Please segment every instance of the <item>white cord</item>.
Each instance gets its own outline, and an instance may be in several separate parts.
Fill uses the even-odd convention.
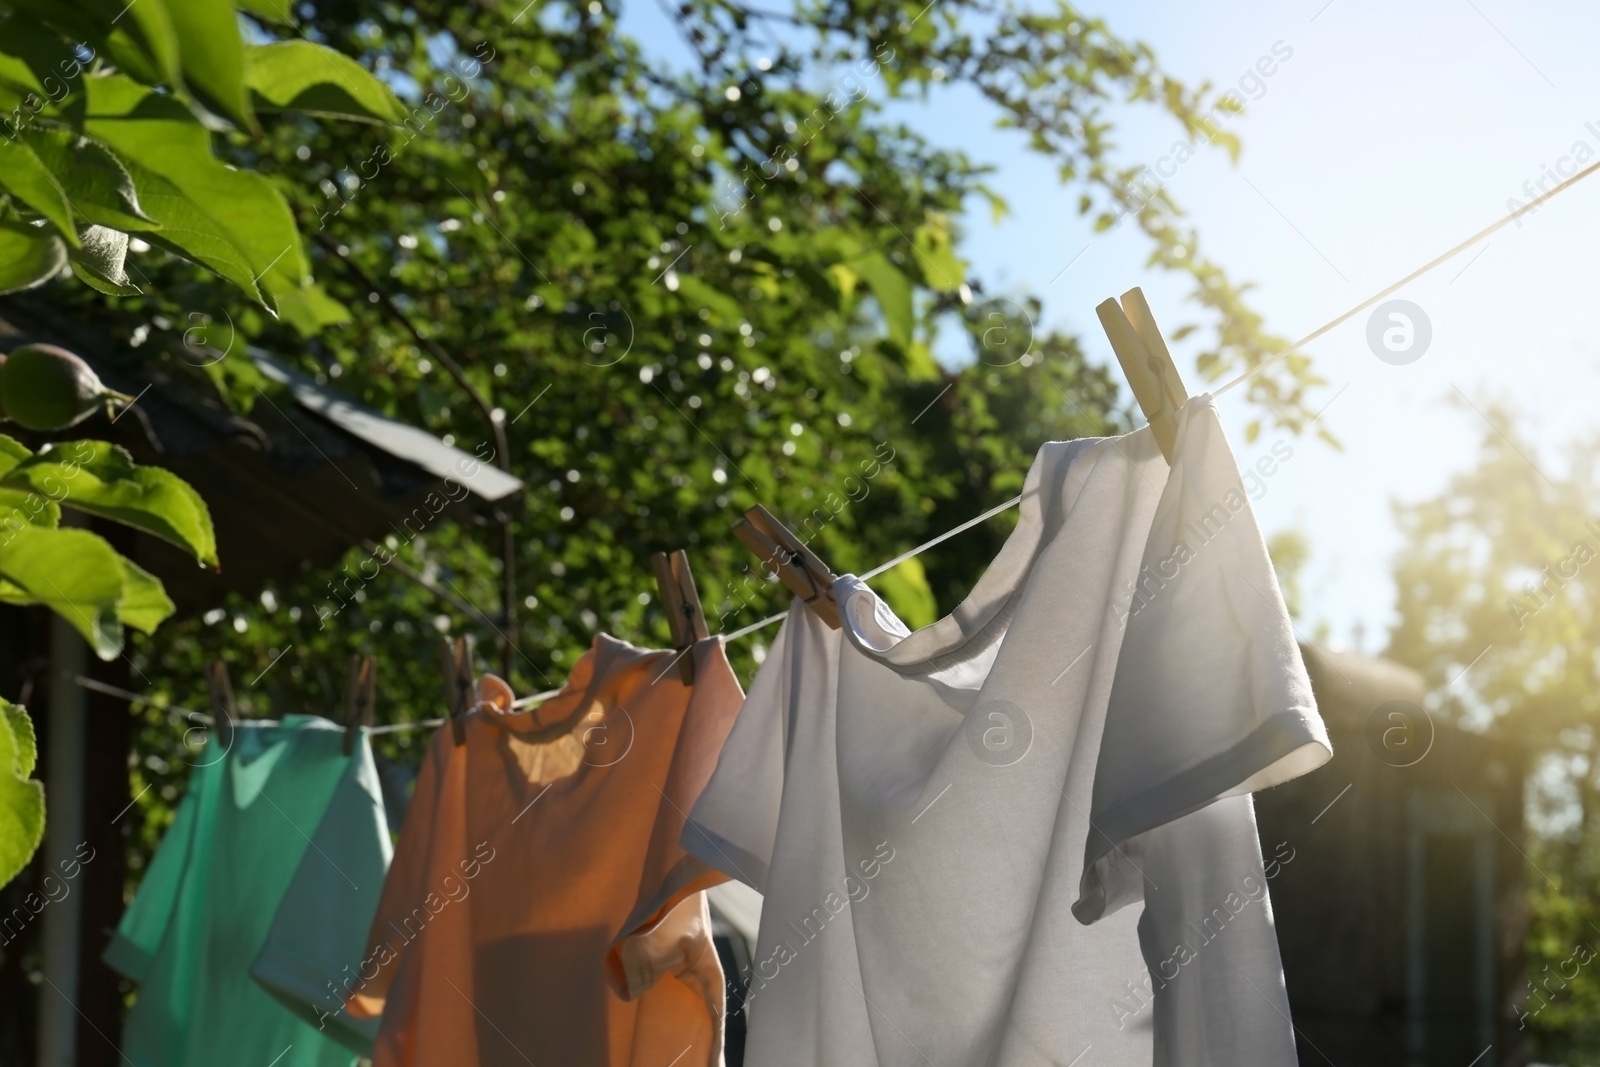
[[[1371,306],[1537,207],[1600,169],[1600,162],[1596,162],[1390,285],[1312,331],[1279,353],[1235,377],[1214,391],[1212,396],[1220,396],[1307,345]],[[869,580],[961,533],[1019,504],[1024,497],[1020,495],[1006,501],[867,572],[860,578]],[[156,701],[80,676],[74,679],[79,685],[138,703],[150,705],[211,725],[211,716]],[[787,609],[723,636],[725,642],[736,641],[778,622],[787,616]],[[369,727],[369,732],[374,734],[440,726],[446,719],[431,719]],[[512,707],[519,710],[538,704],[563,692],[559,687],[513,701]]]
[[[1596,162],[1530,202],[1514,210],[1501,219],[1476,233],[1399,280],[1346,311],[1308,334],[1271,358],[1237,376],[1213,392],[1213,396],[1220,396],[1262,371],[1271,366],[1428,272],[1527,213],[1594,172],[1600,169],[1600,162]]]

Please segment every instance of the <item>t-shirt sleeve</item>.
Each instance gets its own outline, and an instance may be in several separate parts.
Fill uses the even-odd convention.
[[[426,894],[430,863],[441,832],[441,794],[448,778],[448,763],[456,754],[450,723],[446,722],[435,734],[417,776],[412,797],[367,936],[366,951],[357,972],[358,980],[346,999],[346,1011],[355,1018],[375,1018],[382,1014],[410,937],[416,937],[407,925],[415,904]]]
[[[645,861],[636,905],[615,936],[607,956],[607,973],[614,987],[625,1000],[645,991],[636,979],[652,973],[652,968],[631,968],[627,962],[637,947],[632,942],[650,937],[649,932],[699,891],[728,880],[728,874],[685,850],[681,839],[688,817],[716,767],[721,752],[745,696],[728,662],[720,637],[695,645],[695,681],[679,698],[685,703],[665,782],[643,787],[652,797],[659,793],[656,819]],[[681,685],[676,672],[668,671],[650,686]],[[648,715],[666,712],[647,707],[640,714]],[[661,674],[653,663],[646,670]]]
[[[344,1046],[366,1056],[377,1032],[377,1019],[355,1019],[342,1007],[351,975],[357,975],[363,961],[364,934],[372,921],[392,853],[381,789],[368,740],[364,733],[342,776],[283,897],[250,972],[253,978],[295,1013]]]
[[[102,957],[109,966],[128,977],[141,982],[147,978],[192,871],[198,846],[199,826],[206,804],[206,794],[220,776],[221,766],[207,766],[197,771],[146,871],[134,899],[125,912],[116,932]]]
[[[786,740],[795,669],[795,646],[799,629],[811,625],[824,625],[804,603],[796,599],[753,683],[717,761],[716,769],[691,812],[681,839],[685,851],[764,894],[776,836],[784,782]]]
[[[1331,749],[1268,554],[1211,399],[1201,396],[1185,407],[1174,465],[1149,530],[1138,576],[1122,622],[1125,628],[1107,711],[1094,782],[1091,824],[1075,915],[1085,924],[1141,897],[1144,878],[1122,846],[1133,838],[1224,797],[1270,787],[1312,770],[1331,758]]]

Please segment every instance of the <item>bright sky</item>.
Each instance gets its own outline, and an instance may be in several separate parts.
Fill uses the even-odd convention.
[[[1162,2],[1097,8],[1117,31],[1149,41],[1168,70],[1185,79],[1232,85],[1280,40],[1294,50],[1233,126],[1245,145],[1237,167],[1215,150],[1185,163],[1167,186],[1198,227],[1202,242],[1236,279],[1259,282],[1255,304],[1281,336],[1300,337],[1506,213],[1508,201],[1578,150],[1600,159],[1600,77],[1584,48],[1600,31],[1600,9],[1486,0],[1430,0],[1402,5],[1364,0],[1298,3],[1238,0],[1200,5]],[[1395,295],[1420,305],[1432,324],[1433,341],[1418,361],[1401,367],[1380,362],[1367,345],[1365,313],[1307,349],[1330,384],[1314,407],[1339,396],[1322,417],[1345,451],[1302,439],[1255,506],[1265,532],[1298,525],[1312,540],[1303,631],[1323,620],[1347,644],[1360,625],[1368,652],[1380,648],[1393,611],[1392,558],[1401,546],[1390,502],[1433,496],[1473,455],[1487,424],[1471,407],[1450,403],[1459,389],[1481,409],[1499,399],[1525,414],[1519,428],[1537,443],[1533,460],[1554,476],[1566,441],[1596,432],[1593,398],[1599,385],[1600,181],[1599,174]],[[1016,211],[1000,228],[973,213],[967,251],[982,269],[1004,269],[1015,284],[1045,295],[1048,323],[1076,329],[1106,359],[1111,353],[1091,314],[1095,302],[1143,284],[1160,321],[1181,320],[1183,285],[1143,266],[1146,245],[1134,231],[1090,237],[1044,166],[1013,150],[979,120],[980,104],[964,141],[977,157],[1006,160],[997,183]],[[1131,157],[1155,162],[1177,138],[1171,126],[1133,112],[1118,138]],[[1236,390],[1220,400],[1241,466],[1272,445],[1272,433],[1246,447],[1242,430],[1251,413]],[[1091,249],[1052,286],[1049,281],[1087,242]]]
[[[1137,5],[1084,4],[1121,34],[1148,41],[1167,70],[1187,81],[1231,86],[1278,46],[1275,70],[1230,127],[1245,144],[1237,166],[1218,149],[1202,152],[1179,168],[1166,187],[1198,228],[1203,247],[1239,281],[1257,282],[1254,304],[1282,337],[1301,337],[1507,212],[1507,201],[1579,152],[1600,159],[1600,77],[1587,46],[1600,37],[1600,8],[1493,0],[1419,0],[1403,5],[1375,0],[1222,0],[1204,5],[1155,0]],[[1586,399],[1600,394],[1600,263],[1592,250],[1600,235],[1599,174],[1395,295],[1421,307],[1431,325],[1432,342],[1420,359],[1401,367],[1380,361],[1368,346],[1366,313],[1307,348],[1330,385],[1312,404],[1329,405],[1322,420],[1345,445],[1342,453],[1310,438],[1291,439],[1292,453],[1254,505],[1265,533],[1298,526],[1311,540],[1303,634],[1325,622],[1338,643],[1380,649],[1393,613],[1392,559],[1401,546],[1391,502],[1435,495],[1473,456],[1487,422],[1457,395],[1457,389],[1481,409],[1499,400],[1524,414],[1518,429],[1537,444],[1533,460],[1552,475],[1562,469],[1562,445],[1596,430]],[[1113,359],[1092,307],[1134,285],[1143,286],[1159,321],[1175,324],[1188,318],[1183,279],[1146,269],[1147,242],[1131,228],[1093,236],[1045,161],[1029,154],[976,95],[954,92],[898,111],[934,139],[1001,167],[991,184],[1010,202],[1012,214],[997,226],[975,204],[962,250],[982,276],[1043,297],[1047,325],[1078,333],[1098,359]],[[1119,114],[1117,137],[1127,161],[1154,163],[1179,139],[1176,126],[1137,106]],[[1242,429],[1254,413],[1237,389],[1220,403],[1242,467],[1279,440],[1270,430],[1248,447]],[[672,40],[653,5],[632,4],[626,22],[649,41]],[[1201,385],[1189,350],[1176,352],[1193,392]]]

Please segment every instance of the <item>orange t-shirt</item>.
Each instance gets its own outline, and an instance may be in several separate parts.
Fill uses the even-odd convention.
[[[498,1067],[715,1067],[721,1063],[723,986],[703,891],[727,877],[686,853],[677,843],[688,813],[709,778],[744,695],[717,637],[695,644],[695,685],[683,684],[672,651],[648,651],[601,634],[575,666],[561,693],[533,710],[512,713],[510,689],[499,678],[483,678],[478,708],[465,717],[465,742],[457,746],[448,723],[436,733],[420,774],[358,973],[345,978],[351,1014],[383,1017],[373,1056],[374,1067],[435,1067],[464,1064]]]

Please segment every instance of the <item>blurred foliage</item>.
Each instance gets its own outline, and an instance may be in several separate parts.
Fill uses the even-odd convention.
[[[1593,583],[1600,564],[1600,441],[1573,447],[1564,473],[1539,461],[1534,447],[1516,431],[1514,413],[1489,405],[1480,412],[1487,421],[1475,466],[1457,475],[1440,497],[1395,508],[1405,545],[1396,566],[1399,617],[1386,654],[1423,672],[1432,691],[1447,695],[1430,711],[1529,751],[1533,770],[1529,783],[1531,854],[1537,869],[1528,871],[1533,920],[1528,947],[1528,1000],[1526,1025],[1537,1035],[1539,1056],[1560,1062],[1600,1064],[1600,968],[1588,963],[1576,980],[1540,985],[1583,945],[1600,945],[1600,730],[1600,657],[1600,602]]]
[[[1311,543],[1304,531],[1297,528],[1291,528],[1276,532],[1268,538],[1267,547],[1287,610],[1292,618],[1298,620],[1302,618],[1305,605],[1304,594],[1303,572],[1310,559]]]
[[[1579,1067],[1600,1066],[1600,901],[1593,892],[1572,892],[1536,877],[1529,880],[1531,932],[1527,945],[1527,972],[1518,1022],[1532,1032],[1539,1059]]]
[[[258,344],[369,404],[514,471],[527,490],[477,525],[444,524],[388,539],[397,563],[375,569],[355,550],[337,574],[311,574],[136,642],[133,663],[153,698],[204,707],[203,663],[227,658],[246,714],[339,710],[346,656],[378,654],[380,720],[414,720],[439,713],[438,633],[472,632],[485,656],[509,636],[508,672],[521,692],[556,686],[598,630],[657,645],[667,640],[646,561],[651,551],[687,547],[715,630],[732,631],[786,605],[727,531],[742,510],[761,501],[807,536],[836,571],[862,571],[1018,492],[1040,442],[1128,429],[1115,374],[1087,364],[1074,338],[1039,332],[1040,305],[993,290],[960,258],[960,218],[970,202],[1004,212],[980,162],[919,136],[885,112],[890,99],[976,89],[1030,150],[1047,155],[1101,229],[1126,216],[1149,236],[1152,262],[1190,277],[1203,322],[1167,324],[1176,337],[1200,325],[1214,337],[1201,362],[1212,378],[1260,365],[1282,347],[1200,246],[1165,193],[1145,198],[1117,157],[1107,110],[1134,100],[1162,110],[1192,138],[1235,150],[1231,137],[1207,133],[1207,116],[1230,103],[1167,77],[1149,50],[1063,4],[1041,12],[987,2],[806,4],[785,13],[708,0],[665,9],[696,62],[683,70],[618,30],[617,11],[600,3],[328,0],[294,6],[295,34],[358,60],[405,102],[400,124],[336,127],[258,106],[259,133],[221,130],[214,149],[237,169],[270,183],[297,220],[318,288],[308,316],[272,315],[153,242],[131,246],[146,292],[102,301],[61,285],[44,293],[141,350],[179,359]],[[879,585],[911,623],[925,622],[964,594],[1015,522],[1003,514],[882,577]],[[141,705],[131,774],[143,819],[131,860],[136,878],[205,739],[166,712]],[[1265,418],[1297,429],[1306,422],[1307,365],[1293,356],[1252,379],[1249,394]],[[206,367],[218,388],[246,413],[259,383],[248,361],[233,355]],[[514,534],[515,598],[502,606],[501,519]],[[952,371],[932,358],[952,336],[967,338],[973,360]],[[468,613],[401,575],[401,566],[479,609]],[[770,631],[732,649],[747,678]],[[383,739],[391,754],[421,748],[427,736],[412,731]],[[253,16],[243,21],[247,43],[279,32]]]

